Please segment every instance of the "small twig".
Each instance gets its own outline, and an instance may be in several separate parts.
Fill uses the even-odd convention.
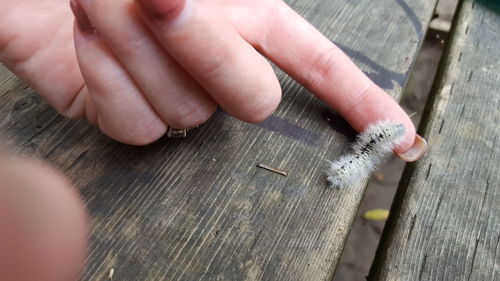
[[[275,173],[285,176],[287,176],[287,173],[285,171],[270,167],[264,164],[257,164],[257,167],[268,170]]]

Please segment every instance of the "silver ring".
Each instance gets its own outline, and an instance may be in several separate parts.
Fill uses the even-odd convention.
[[[171,138],[185,138],[187,135],[187,129],[178,129],[170,127],[169,127],[167,131],[167,136]]]

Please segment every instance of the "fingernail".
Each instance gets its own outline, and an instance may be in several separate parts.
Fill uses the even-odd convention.
[[[413,145],[409,150],[403,153],[397,153],[398,157],[407,162],[412,162],[416,161],[422,157],[425,153],[427,147],[427,143],[425,139],[417,134]]]
[[[171,20],[179,15],[185,6],[187,0],[136,0],[136,1],[141,9],[146,15],[158,20],[165,21]]]
[[[75,17],[77,24],[80,30],[85,33],[89,33],[96,34],[96,30],[94,26],[91,23],[85,11],[79,3],[78,0],[71,0],[70,3],[71,8]]]

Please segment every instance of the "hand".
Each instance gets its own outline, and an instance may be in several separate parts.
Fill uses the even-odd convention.
[[[0,18],[0,56],[12,70],[31,85],[63,114],[70,117],[85,117],[100,127],[103,132],[120,141],[137,145],[150,143],[164,134],[167,127],[188,128],[206,121],[218,105],[233,116],[248,122],[258,122],[270,115],[279,103],[281,91],[276,77],[262,55],[270,59],[340,113],[357,130],[363,130],[368,124],[381,119],[390,119],[403,123],[407,130],[405,141],[396,152],[409,152],[405,160],[416,160],[422,151],[421,141],[415,141],[415,130],[410,120],[397,103],[366,77],[349,59],[344,53],[280,0],[135,0],[99,0],[72,0],[79,28],[75,28],[74,41],[79,62],[71,48],[73,37],[69,28],[72,17],[66,7],[67,2],[58,0],[19,0],[14,5],[4,0],[0,5],[1,11],[9,11]]]

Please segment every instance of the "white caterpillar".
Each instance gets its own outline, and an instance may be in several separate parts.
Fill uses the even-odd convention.
[[[327,175],[327,179],[332,187],[342,188],[351,186],[357,182],[367,179],[371,173],[375,170],[376,166],[389,156],[394,149],[403,141],[405,133],[405,129],[404,125],[395,123],[390,121],[380,121],[369,126],[362,132],[358,136],[355,142],[352,146],[351,152],[341,157],[335,162],[330,162],[330,166]]]

